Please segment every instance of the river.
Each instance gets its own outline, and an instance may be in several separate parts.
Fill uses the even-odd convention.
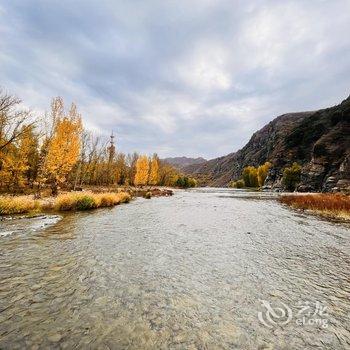
[[[139,199],[117,207],[42,219],[25,219],[0,223],[0,349],[224,349],[348,349],[350,345],[350,231],[348,226],[301,214],[282,206],[268,195],[225,189],[195,189],[187,191],[177,191],[173,197],[154,198],[150,200]]]

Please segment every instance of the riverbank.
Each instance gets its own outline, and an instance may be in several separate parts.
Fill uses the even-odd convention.
[[[24,195],[16,196],[8,195],[0,196],[0,216],[24,214],[29,215],[36,215],[40,213],[50,212],[71,211],[78,211],[94,209],[105,207],[109,207],[129,202],[132,198],[137,197],[151,198],[161,196],[169,196],[173,195],[173,191],[169,189],[151,188],[135,188],[131,187],[120,189],[115,189],[111,192],[108,188],[102,187],[97,187],[78,191],[64,192],[57,197],[47,196],[36,200],[33,195]]]
[[[81,192],[68,192],[55,197],[48,197],[40,199],[34,199],[33,196],[0,196],[0,215],[9,215],[24,214],[33,215],[44,212],[59,211],[77,211],[101,208],[102,207],[108,207],[129,202],[132,198],[130,194],[125,192],[114,193],[110,192],[103,193]]]
[[[291,208],[304,211],[308,213],[319,215],[325,218],[330,219],[334,219],[343,221],[350,222],[350,196],[342,194],[330,194],[317,193],[313,194],[291,194],[281,195],[279,199],[280,202],[287,205]]]

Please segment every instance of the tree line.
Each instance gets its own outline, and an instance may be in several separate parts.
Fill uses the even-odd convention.
[[[230,184],[230,187],[240,188],[249,187],[257,188],[263,186],[269,171],[272,165],[270,162],[265,162],[264,164],[257,167],[252,166],[248,166],[243,169],[242,174],[242,178],[236,181],[232,181]]]
[[[50,111],[42,118],[34,118],[31,113],[21,108],[21,101],[0,89],[0,191],[12,193],[16,192],[33,191],[39,196],[43,189],[50,188],[53,195],[58,193],[59,188],[72,189],[78,189],[86,185],[96,186],[113,185],[134,186],[154,185],[186,187],[180,185],[184,178],[174,167],[161,161],[155,153],[151,158],[137,153],[126,154],[117,152],[113,143],[85,129],[82,122],[82,117],[74,103],[67,109],[62,98],[58,96],[52,100]],[[189,178],[185,184],[188,186]],[[193,180],[189,180],[193,186]]]
[[[241,176],[241,178],[236,181],[231,181],[229,185],[230,187],[239,188],[258,188],[263,187],[268,174],[272,166],[271,162],[265,162],[264,164],[257,167],[252,166],[248,166],[243,169]],[[289,191],[294,191],[297,187],[300,181],[301,173],[301,167],[298,163],[294,162],[290,167],[285,167],[283,170],[282,179],[282,183],[285,189]]]

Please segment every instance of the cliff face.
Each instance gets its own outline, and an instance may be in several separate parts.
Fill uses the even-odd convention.
[[[336,189],[350,189],[350,97],[344,101],[340,105],[322,110],[310,112],[292,113],[279,116],[254,134],[246,145],[237,152],[196,165],[186,166],[183,171],[198,178],[200,185],[217,186],[225,186],[231,181],[239,178],[244,167],[249,165],[258,166],[269,160],[273,165],[265,184],[265,185],[272,188],[280,188],[283,169],[295,162],[302,164],[302,171],[301,182],[298,188],[299,191],[330,191]]]

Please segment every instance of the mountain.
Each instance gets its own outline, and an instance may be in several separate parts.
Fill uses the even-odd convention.
[[[264,184],[271,188],[282,188],[281,180],[284,167],[288,166],[297,161],[302,167],[301,181],[298,190],[303,191],[328,191],[340,189],[350,190],[350,96],[339,105],[316,111],[284,114],[278,117],[253,134],[248,143],[241,149],[234,153],[198,164],[194,164],[184,167],[183,171],[187,174],[197,178],[200,185],[213,186],[226,186],[230,181],[240,178],[243,168],[249,165],[258,166],[269,160],[273,165]]]
[[[171,157],[163,159],[164,162],[168,162],[167,163],[172,165],[178,169],[181,170],[185,167],[192,165],[195,165],[200,164],[207,161],[205,159],[201,157],[195,158],[190,158],[186,157],[182,156],[184,157]]]

